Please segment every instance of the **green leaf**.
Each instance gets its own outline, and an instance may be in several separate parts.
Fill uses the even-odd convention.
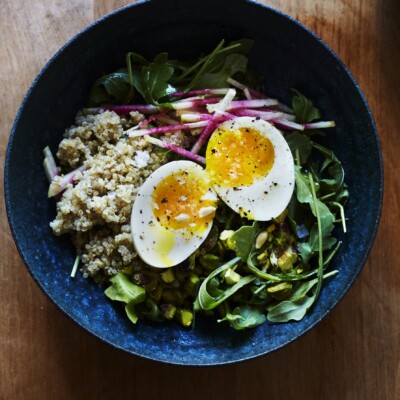
[[[304,296],[295,300],[289,301],[283,301],[274,307],[268,312],[267,317],[269,321],[274,322],[287,322],[291,320],[298,321],[302,319],[315,300],[313,297]]]
[[[109,280],[113,284],[105,290],[104,294],[112,300],[124,302],[128,304],[136,304],[144,301],[146,296],[145,289],[135,284],[130,281],[129,277],[121,272],[119,272]]]
[[[174,71],[173,68],[164,64],[155,63],[151,63],[148,67],[142,67],[141,72],[141,80],[140,87],[141,93],[147,103],[150,104],[159,105],[160,99],[164,98],[168,95],[169,87],[168,81],[172,76]]]
[[[254,244],[257,233],[258,228],[257,227],[257,222],[254,222],[252,226],[243,226],[234,233],[229,239],[230,248],[236,252],[237,256],[239,256],[243,262],[247,262],[249,256],[251,251]]]
[[[292,100],[292,106],[294,113],[296,117],[296,122],[301,123],[306,123],[320,118],[321,116],[319,109],[314,106],[312,102],[296,90],[294,88],[293,90],[296,94]]]
[[[228,321],[231,327],[237,330],[241,330],[247,328],[252,328],[262,324],[266,321],[266,316],[258,309],[247,305],[243,305],[235,308],[231,313],[228,312],[224,318],[217,322]]]
[[[285,136],[287,142],[296,161],[298,161],[301,166],[306,163],[311,153],[312,149],[312,142],[307,136],[296,131],[295,131]],[[299,160],[296,160],[296,155],[299,154]]]
[[[125,311],[130,321],[134,324],[136,324],[138,320],[138,317],[136,313],[135,307],[136,303],[132,302],[125,305]]]
[[[231,54],[225,58],[223,63],[220,68],[216,71],[208,73],[203,74],[199,79],[196,85],[196,87],[222,88],[227,86],[227,79],[234,76],[237,72],[245,73],[247,66],[247,62],[248,60],[246,56],[239,54]]]
[[[273,306],[268,309],[267,319],[272,322],[287,322],[291,320],[299,321],[303,318],[316,299],[316,295],[315,291],[311,296],[308,296],[308,292],[319,282],[319,277],[306,282],[299,283],[293,291],[289,299],[283,301]],[[324,275],[323,280],[338,273],[338,271],[333,271]]]
[[[304,174],[303,174],[300,166],[295,166],[295,174],[296,192],[296,196],[298,200],[300,203],[304,203],[311,204],[313,199],[308,177]]]
[[[129,76],[126,70],[120,70],[115,72],[105,75],[96,80],[91,89],[89,96],[89,105],[94,106],[105,104],[113,104],[118,103],[120,104],[126,102],[130,94],[132,86],[131,87]]]
[[[216,307],[235,293],[241,288],[256,279],[254,276],[247,276],[243,277],[235,284],[224,290],[218,289],[218,281],[214,278],[226,270],[235,265],[240,261],[240,257],[235,257],[235,258],[213,271],[203,282],[199,289],[198,295],[194,304],[195,312],[201,309],[206,310],[210,310]]]

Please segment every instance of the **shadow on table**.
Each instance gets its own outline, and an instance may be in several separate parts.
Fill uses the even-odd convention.
[[[156,399],[162,396],[163,399],[244,399],[248,400],[264,398],[279,399],[304,399],[323,398],[327,400],[346,399],[349,394],[358,389],[353,387],[355,380],[351,373],[360,367],[355,364],[357,357],[351,353],[358,350],[357,340],[343,331],[345,317],[353,319],[355,332],[362,330],[361,321],[357,321],[356,309],[346,309],[346,304],[342,304],[335,312],[305,336],[286,348],[264,357],[252,361],[221,367],[208,367],[200,368],[171,366],[149,361],[126,354],[105,344],[73,324],[53,307],[47,307],[48,329],[46,330],[49,355],[57,369],[53,374],[58,377],[57,388],[57,399],[104,399],[131,398]],[[352,289],[346,300],[347,306],[351,301],[351,297],[357,296],[357,290]]]

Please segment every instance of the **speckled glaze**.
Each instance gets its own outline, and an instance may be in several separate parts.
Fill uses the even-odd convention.
[[[98,21],[76,36],[57,53],[37,77],[24,99],[13,127],[6,156],[5,183],[6,206],[11,229],[20,254],[35,281],[59,308],[80,326],[111,345],[132,354],[167,363],[187,365],[216,365],[236,362],[267,354],[291,342],[310,329],[330,312],[351,286],[366,261],[376,233],[381,210],[383,183],[382,160],[377,132],[367,104],[356,82],[335,54],[315,35],[296,21],[280,12],[250,1],[238,0],[154,0],[137,3],[119,10]],[[48,226],[55,214],[55,203],[47,198],[47,184],[42,165],[42,149],[49,144],[54,152],[65,128],[72,124],[75,113],[84,105],[91,83],[100,75],[123,65],[125,52],[132,50],[151,56],[163,50],[178,58],[192,58],[212,48],[222,38],[229,40],[244,37],[256,39],[250,58],[251,66],[265,77],[266,92],[286,102],[290,99],[289,89],[295,87],[314,100],[321,109],[325,118],[335,120],[338,128],[329,131],[324,144],[334,149],[343,163],[351,196],[347,209],[348,233],[345,238],[338,232],[343,244],[331,266],[341,272],[324,285],[319,301],[309,314],[300,322],[283,324],[265,324],[253,330],[238,332],[213,321],[197,317],[195,329],[187,330],[171,323],[159,324],[141,322],[134,326],[126,318],[122,307],[107,300],[99,287],[79,275],[75,280],[68,277],[75,255],[73,247],[67,237],[55,237]]]

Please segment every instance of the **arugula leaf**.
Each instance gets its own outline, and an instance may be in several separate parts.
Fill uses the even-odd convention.
[[[213,271],[203,282],[199,289],[198,295],[194,304],[194,310],[198,311],[201,309],[206,310],[210,310],[216,307],[235,293],[241,288],[256,279],[254,276],[247,276],[243,277],[235,284],[224,290],[218,289],[218,281],[214,278],[240,261],[240,257],[235,257],[235,258]]]
[[[125,69],[123,69],[103,76],[96,80],[91,89],[88,102],[92,106],[97,106],[105,104],[120,104],[129,101],[133,94],[131,91],[132,85],[131,87],[129,76]]]
[[[125,305],[125,311],[130,321],[134,324],[136,324],[138,320],[138,317],[136,312],[135,307],[136,304],[133,302]]]
[[[104,292],[106,296],[115,301],[119,301],[127,303],[132,303],[136,304],[144,301],[146,296],[145,289],[131,282],[127,275],[121,272],[119,272],[109,280],[113,284],[107,288]]]
[[[247,57],[241,54],[231,54],[225,58],[223,63],[219,69],[213,72],[208,73],[204,73],[199,79],[195,87],[202,87],[221,88],[226,87],[227,83],[226,82],[228,78],[232,77],[238,72],[245,73],[247,68],[247,64],[248,60]]]
[[[322,250],[326,250],[331,248],[336,243],[336,239],[330,236],[334,226],[335,217],[328,207],[323,202],[318,199],[314,199],[312,191],[312,186],[308,175],[303,174],[300,166],[295,166],[296,195],[297,199],[300,203],[305,203],[309,205],[313,215],[319,218],[321,229],[319,233],[318,227],[318,223],[311,227],[309,239],[307,242],[299,243],[300,254],[304,262],[308,263],[310,259],[319,250],[319,240],[322,240]]]
[[[146,298],[146,294],[145,289],[131,282],[128,276],[121,272],[119,272],[109,280],[113,284],[107,288],[104,293],[108,297],[112,300],[126,303],[125,307],[125,311],[127,315],[131,322],[135,324],[138,319],[135,306],[139,303],[143,302]]]
[[[231,313],[228,312],[224,318],[217,322],[228,321],[231,327],[237,330],[241,330],[247,328],[252,328],[262,324],[266,321],[266,316],[258,309],[247,305],[243,305],[235,308]]]
[[[295,159],[300,165],[304,165],[307,161],[311,153],[312,149],[312,142],[307,136],[296,131],[295,131],[285,136],[287,142]],[[297,160],[297,155],[299,156],[299,160]]]
[[[308,310],[312,305],[315,302],[317,293],[315,291],[312,296],[308,296],[308,292],[319,282],[319,278],[315,278],[315,279],[305,282],[300,283],[295,289],[289,299],[283,301],[275,305],[268,308],[267,319],[272,322],[287,322],[291,320],[299,321],[303,318]],[[338,273],[338,271],[331,271],[323,276],[323,280]]]
[[[243,262],[247,262],[249,256],[251,251],[254,244],[257,233],[258,228],[257,226],[257,222],[254,222],[252,226],[243,226],[239,229],[229,238],[229,242],[230,248],[236,252],[237,256],[239,256]]]
[[[316,108],[311,101],[300,93],[295,89],[292,89],[296,94],[292,100],[292,106],[294,113],[296,117],[296,122],[302,123],[306,123],[320,118],[321,116],[319,109]]]

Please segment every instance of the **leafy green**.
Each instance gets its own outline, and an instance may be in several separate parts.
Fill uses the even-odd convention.
[[[169,86],[169,81],[174,73],[174,69],[168,62],[168,53],[160,53],[154,58],[153,62],[149,62],[135,53],[128,53],[127,59],[129,78],[130,82],[141,95],[147,104],[162,105],[161,99],[166,99],[167,95],[175,90]],[[132,61],[136,61],[140,62],[140,65],[132,65]]]
[[[247,328],[252,328],[258,326],[266,321],[266,316],[258,308],[252,307],[248,305],[244,305],[235,308],[232,313],[228,312],[223,319],[222,319],[217,322],[228,321],[231,327],[237,330],[241,330]]]
[[[194,89],[227,87],[226,79],[237,74],[248,76],[247,61],[247,54],[254,42],[247,38],[225,45],[224,39],[208,54],[195,61],[185,62],[169,59],[168,53],[161,53],[155,56],[153,61],[149,61],[138,53],[130,52],[126,54],[126,63],[127,67],[103,76],[96,81],[91,90],[88,102],[90,106],[95,106],[107,104],[120,104],[129,103],[133,98],[135,91],[141,96],[146,103],[162,107],[170,107],[168,95],[176,91],[186,91]]]
[[[125,311],[130,321],[135,325],[138,320],[138,316],[135,309],[136,304],[134,303],[129,303],[125,305]]]
[[[146,297],[146,293],[145,289],[131,282],[128,276],[121,272],[119,272],[109,280],[113,284],[107,288],[104,293],[108,297],[112,300],[126,303],[125,308],[126,313],[131,322],[136,323],[138,319],[135,308],[135,305],[144,301]]]
[[[246,276],[241,278],[236,284],[229,286],[225,291],[218,288],[219,283],[218,280],[213,278],[225,271],[240,261],[240,257],[235,257],[235,258],[213,271],[203,282],[199,289],[199,292],[194,305],[194,309],[197,311],[201,309],[206,310],[210,310],[216,307],[227,299],[241,288],[256,279],[254,276]]]
[[[301,320],[312,305],[315,302],[317,293],[315,292],[310,296],[308,296],[308,292],[319,282],[319,277],[309,281],[299,283],[291,295],[290,298],[268,308],[267,319],[272,322],[287,322],[291,320],[295,320],[297,321]],[[339,271],[332,271],[322,276],[325,279],[337,273]]]
[[[119,104],[127,102],[131,100],[133,93],[131,90],[131,86],[129,76],[125,69],[122,69],[112,73],[104,75],[95,81],[91,89],[89,96],[89,106],[99,106],[107,103],[115,104]]]
[[[108,287],[105,291],[106,296],[112,300],[119,301],[127,303],[139,303],[145,300],[146,295],[145,293],[145,289],[131,282],[128,276],[121,272],[109,279],[112,285]]]
[[[226,82],[228,78],[233,76],[238,72],[245,73],[247,69],[247,64],[248,60],[247,57],[241,54],[231,54],[225,58],[221,67],[213,72],[205,73],[199,78],[196,84],[197,87],[201,87],[222,88],[227,86]]]
[[[311,153],[312,149],[312,142],[307,136],[296,131],[295,131],[285,136],[285,138],[291,150],[291,151],[299,165],[302,165],[306,163]],[[299,158],[297,161],[297,154]]]
[[[297,91],[298,90],[292,89],[296,94],[292,99],[292,106],[294,113],[296,117],[296,122],[301,123],[306,123],[320,118],[321,116],[319,109],[316,108],[310,100]]]
[[[309,175],[305,175],[302,171],[301,167],[295,165],[296,196],[299,202],[308,204],[314,217],[319,217],[321,230],[318,229],[318,223],[311,226],[311,228],[309,237],[307,242],[303,242],[299,244],[300,253],[302,258],[305,263],[308,263],[311,257],[317,253],[319,249],[319,241],[322,240],[322,250],[328,250],[336,243],[336,239],[331,236],[334,226],[335,216],[323,202],[313,196],[313,186],[311,185]]]
[[[240,257],[243,262],[247,262],[249,256],[254,244],[256,237],[258,228],[257,227],[257,222],[254,222],[252,226],[243,226],[234,233],[229,239],[229,244],[231,249],[235,251],[238,257]]]

